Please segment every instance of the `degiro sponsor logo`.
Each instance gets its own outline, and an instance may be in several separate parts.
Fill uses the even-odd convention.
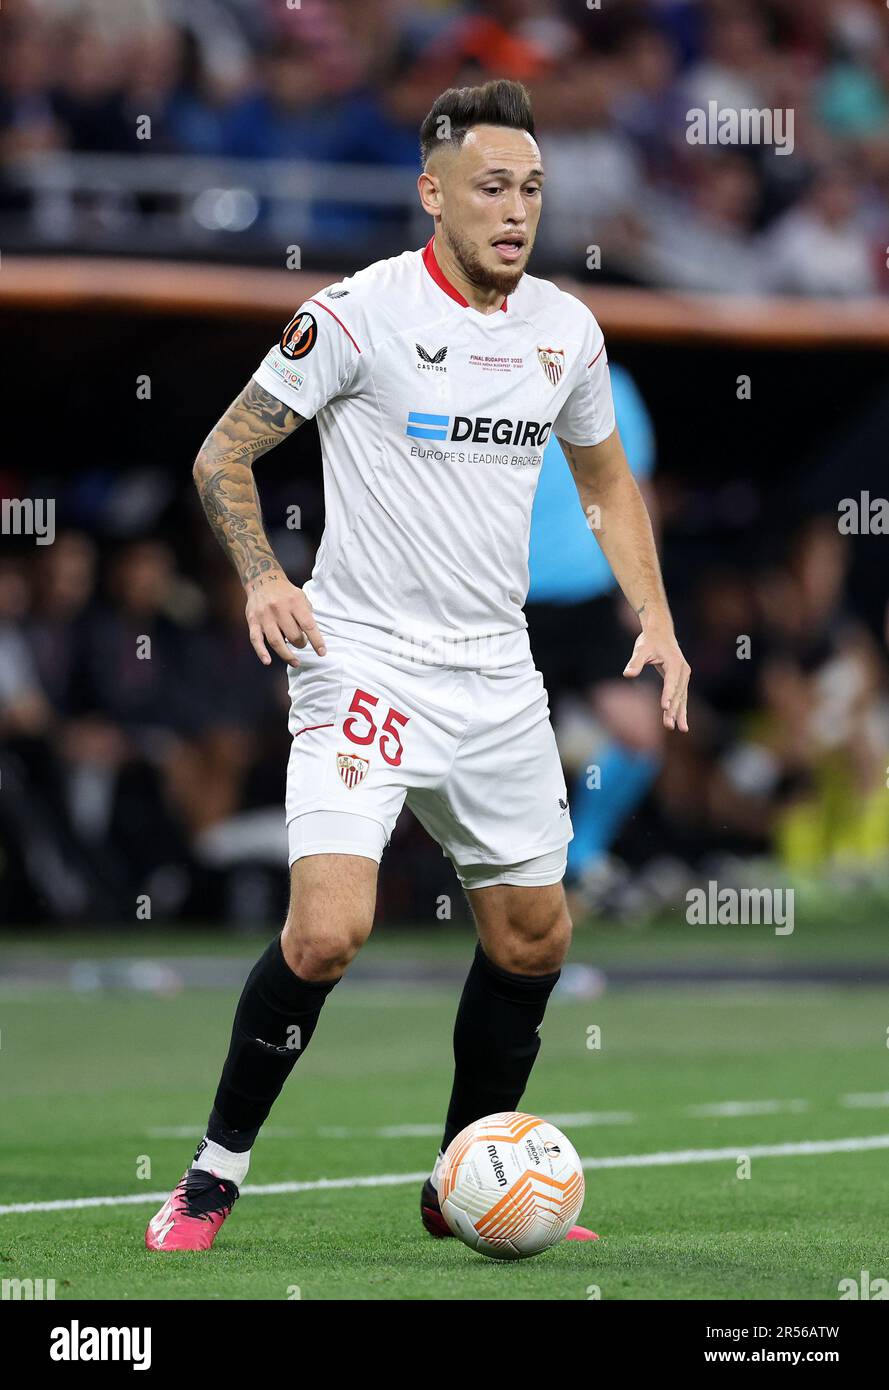
[[[405,433],[411,438],[460,442],[483,442],[542,447],[548,439],[553,421],[544,422],[503,419],[494,420],[490,417],[454,417],[409,411]]]

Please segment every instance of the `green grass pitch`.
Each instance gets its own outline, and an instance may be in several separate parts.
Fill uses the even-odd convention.
[[[209,1107],[228,1037],[236,989],[192,988],[165,996],[129,991],[72,992],[60,982],[8,989],[0,1000],[0,1067],[4,1111],[1,1193],[1,1278],[54,1279],[57,1299],[618,1299],[836,1299],[842,1279],[889,1277],[886,1146],[800,1154],[791,1147],[889,1136],[889,1058],[885,988],[808,984],[695,984],[610,988],[599,998],[553,997],[542,1032],[544,1047],[521,1107],[557,1119],[590,1165],[582,1220],[601,1235],[596,1243],[563,1245],[535,1259],[508,1264],[488,1261],[454,1240],[434,1241],[418,1224],[418,1182],[398,1179],[429,1170],[451,1079],[450,1038],[459,985],[378,983],[347,978],[328,1002],[311,1049],[297,1067],[255,1150],[248,1184],[307,1183],[301,1192],[244,1194],[210,1254],[162,1256],[143,1249],[145,1223],[187,1163]],[[473,946],[469,931],[449,928],[432,940],[389,935],[366,948],[370,962],[396,958],[468,964]],[[116,1196],[136,1197],[134,1203],[23,1212],[20,1204]],[[391,1178],[387,1184],[312,1189],[319,1179]],[[243,954],[245,970],[262,943],[217,944],[219,955]],[[573,959],[597,960],[597,950],[586,937]],[[207,937],[174,949],[213,953]],[[759,1147],[780,1145],[791,1152],[759,1156]],[[589,1048],[590,1027],[601,1029],[601,1047]],[[119,937],[100,949],[123,950]],[[725,1155],[690,1161],[714,1149]]]

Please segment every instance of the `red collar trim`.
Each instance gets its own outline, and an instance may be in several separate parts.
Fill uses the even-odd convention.
[[[439,288],[463,307],[470,307],[469,302],[457,288],[447,279],[438,262],[434,250],[434,235],[424,248],[422,255],[423,262],[426,269]],[[503,312],[507,311],[508,298],[504,298],[501,308]]]

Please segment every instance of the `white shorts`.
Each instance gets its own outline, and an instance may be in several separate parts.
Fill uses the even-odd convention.
[[[558,882],[564,871],[565,848],[573,836],[565,782],[551,724],[542,677],[529,660],[497,670],[479,671],[408,661],[338,637],[327,639],[327,654],[321,658],[309,646],[299,652],[300,667],[289,669],[291,750],[286,784],[286,818],[290,843],[289,862],[310,853],[359,853],[379,860],[405,801],[470,887],[488,886],[489,882]],[[335,822],[311,813],[338,812]],[[540,866],[527,862],[554,855]]]

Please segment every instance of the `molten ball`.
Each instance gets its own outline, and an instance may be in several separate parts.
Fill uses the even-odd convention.
[[[555,1126],[532,1115],[513,1111],[490,1115],[471,1124],[457,1135],[446,1151],[437,1176],[440,1207],[452,1233],[479,1252],[498,1259],[519,1259],[538,1254],[564,1238],[575,1222],[583,1203],[585,1187],[582,1166],[573,1145]]]

